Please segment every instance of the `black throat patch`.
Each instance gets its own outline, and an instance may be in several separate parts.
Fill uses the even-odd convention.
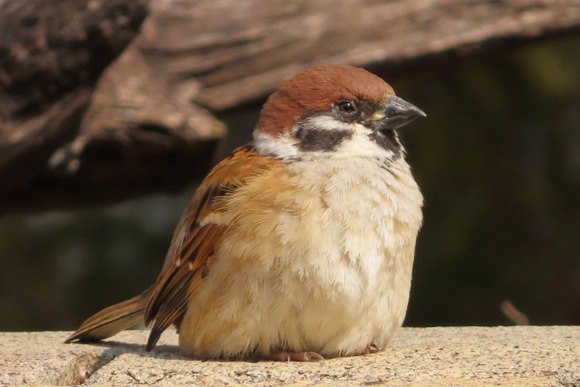
[[[384,149],[389,150],[394,153],[394,158],[400,158],[402,151],[402,147],[397,135],[397,134],[394,130],[384,131],[385,132],[377,131],[373,131],[369,137]]]

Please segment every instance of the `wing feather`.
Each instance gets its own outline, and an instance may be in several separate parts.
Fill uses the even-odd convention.
[[[162,270],[151,290],[149,300],[145,309],[145,323],[149,324],[154,320],[147,346],[148,351],[154,347],[163,331],[172,324],[179,325],[191,297],[202,284],[210,271],[212,262],[216,259],[215,250],[227,229],[227,225],[207,221],[210,216],[224,210],[223,198],[235,192],[237,188],[253,176],[261,173],[280,161],[256,154],[253,146],[249,145],[238,149],[229,157],[220,162],[211,172],[196,192],[191,203],[184,213],[175,233]]]

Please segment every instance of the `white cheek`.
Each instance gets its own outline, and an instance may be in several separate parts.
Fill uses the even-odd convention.
[[[370,139],[371,130],[360,124],[356,123],[351,125],[354,128],[352,138],[343,142],[340,145],[336,150],[336,155],[338,156],[347,158],[352,157],[367,157],[379,159],[386,159],[393,160],[396,155],[392,150],[382,147],[375,141]]]
[[[310,116],[304,120],[303,125],[315,128],[318,130],[326,130],[330,131],[337,130],[352,130],[351,125],[342,122],[335,119],[334,117],[326,115]],[[292,131],[293,132],[297,131],[297,126],[295,126]]]
[[[286,160],[291,159],[300,159],[305,154],[299,148],[295,139],[287,135],[282,135],[275,137],[261,131],[256,130],[253,134],[256,149],[259,154],[264,155],[272,155]]]
[[[393,151],[384,148],[379,145],[368,137],[372,134],[372,130],[359,123],[353,123],[349,124],[336,120],[334,117],[321,115],[323,116],[315,116],[308,119],[307,123],[319,130],[326,130],[330,131],[337,130],[347,130],[351,132],[352,136],[351,138],[343,141],[332,153],[334,157],[358,157],[362,156],[383,159],[392,159],[395,155]],[[311,153],[323,154],[328,152],[308,152]]]
[[[330,131],[339,130],[346,130],[351,132],[353,136],[349,139],[345,139],[334,151],[305,151],[301,150],[297,139],[292,135],[299,129],[298,124],[292,128],[291,132],[275,137],[261,131],[254,131],[253,135],[257,152],[263,155],[273,155],[282,159],[288,160],[345,157],[367,157],[392,160],[395,156],[394,152],[388,149],[383,148],[374,141],[369,138],[372,130],[358,123],[349,124],[337,120],[333,117],[326,115],[308,117],[302,124],[314,127],[318,130],[326,130]]]

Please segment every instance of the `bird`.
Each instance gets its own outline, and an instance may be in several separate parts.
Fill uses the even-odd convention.
[[[380,77],[362,68],[341,64],[327,64],[306,68],[284,82],[264,103],[251,142],[236,149],[213,168],[199,186],[175,229],[162,269],[153,285],[135,297],[104,309],[86,320],[65,342],[90,342],[102,340],[139,324],[151,327],[146,349],[152,350],[165,330],[173,324],[177,329],[179,350],[185,356],[200,359],[307,361],[367,354],[384,349],[404,319],[409,298],[416,241],[422,222],[423,197],[406,160],[406,151],[397,134],[402,126],[426,114],[419,108],[395,95],[393,88]]]

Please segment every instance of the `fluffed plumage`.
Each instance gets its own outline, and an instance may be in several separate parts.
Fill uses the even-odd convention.
[[[309,360],[366,353],[384,347],[403,320],[408,300],[416,237],[422,222],[421,208],[423,199],[406,162],[396,129],[425,113],[396,96],[391,87],[378,77],[362,69],[341,65],[327,65],[307,69],[284,83],[265,103],[251,143],[236,150],[213,169],[201,184],[177,227],[162,269],[154,285],[138,296],[105,309],[86,320],[66,342],[101,340],[141,322],[152,326],[147,348],[152,349],[165,329],[173,324],[178,327],[180,349],[184,354],[199,358],[261,358],[277,360]]]

